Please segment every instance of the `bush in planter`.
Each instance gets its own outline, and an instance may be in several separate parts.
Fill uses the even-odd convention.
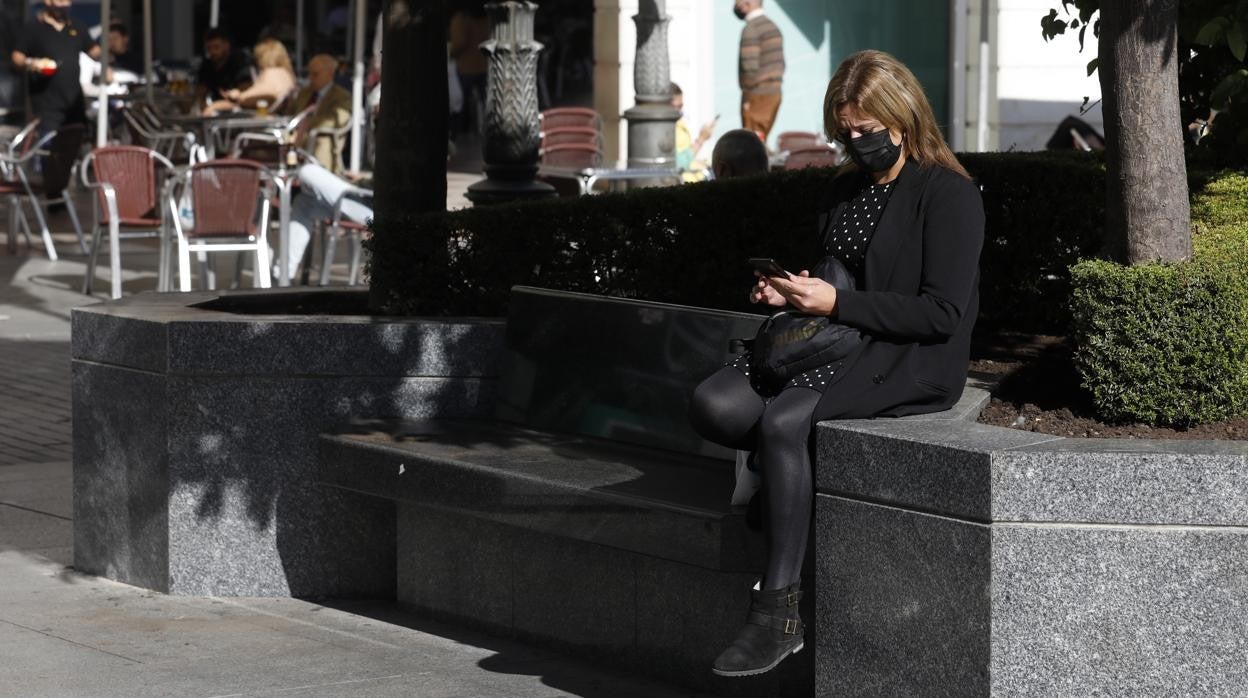
[[[744,261],[751,256],[774,257],[790,268],[812,263],[816,255],[815,214],[835,172],[828,169],[810,169],[759,178],[640,190],[627,193],[465,210],[420,218],[391,229],[379,229],[370,244],[370,276],[378,311],[391,314],[503,314],[510,285],[522,284],[739,310],[755,309],[744,301],[750,273]],[[983,187],[987,237],[981,262],[981,323],[1060,335],[1066,330],[1070,265],[1100,248],[1104,205],[1104,170],[1099,160],[1079,153],[1000,153],[960,155],[965,166]]]
[[[1194,258],[1186,263],[1125,266],[1103,261],[1084,261],[1074,267],[1072,308],[1077,352],[1076,365],[1100,415],[1105,419],[1181,426],[1219,420],[1248,413],[1248,176],[1226,175],[1212,179],[1193,199]]]

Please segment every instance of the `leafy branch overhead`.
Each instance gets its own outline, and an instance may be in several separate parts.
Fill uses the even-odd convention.
[[[1180,74],[1181,90],[1185,117],[1207,119],[1210,111],[1238,113],[1244,118],[1230,118],[1223,114],[1217,119],[1235,123],[1236,141],[1248,152],[1248,0],[1182,0],[1179,4]],[[1040,20],[1042,35],[1047,42],[1061,35],[1076,34],[1080,53],[1086,48],[1089,28],[1094,38],[1099,38],[1101,27],[1100,10],[1101,0],[1060,0],[1060,7],[1051,8]],[[1098,70],[1100,56],[1092,58],[1087,67],[1089,77]]]

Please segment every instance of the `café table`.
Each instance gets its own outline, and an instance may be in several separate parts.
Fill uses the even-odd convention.
[[[614,167],[599,167],[577,168],[550,166],[540,166],[538,172],[540,176],[575,179],[578,184],[580,195],[587,195],[592,193],[594,185],[600,181],[611,183],[625,181],[658,180],[669,179],[678,184],[681,180],[682,170],[676,167],[630,167],[622,164]]]

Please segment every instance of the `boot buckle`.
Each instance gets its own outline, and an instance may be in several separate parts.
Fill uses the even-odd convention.
[[[786,619],[783,630],[784,634],[789,635],[794,635],[798,634],[799,628],[799,621],[796,619]]]

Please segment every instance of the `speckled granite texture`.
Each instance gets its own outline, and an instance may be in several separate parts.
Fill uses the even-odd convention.
[[[492,411],[503,325],[496,321],[240,315],[189,307],[220,294],[145,294],[73,311],[75,566],[85,571],[173,594],[240,596],[390,596],[395,584],[393,503],[314,484],[318,434],[354,419],[484,415]]]
[[[1066,439],[963,422],[928,420],[858,421],[820,424],[816,512],[818,623],[817,691],[819,695],[1145,696],[1162,695],[1241,696],[1248,683],[1248,444],[1241,442],[1184,442]]]

